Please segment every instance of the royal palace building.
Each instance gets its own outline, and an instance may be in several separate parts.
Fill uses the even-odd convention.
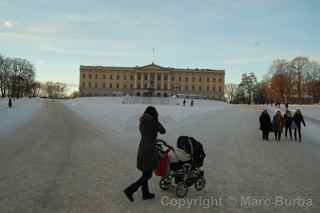
[[[196,95],[203,96],[214,99],[224,99],[225,70],[201,69],[184,69],[167,67],[163,67],[153,63],[145,66],[125,67],[101,66],[80,66],[80,86],[79,90],[81,96],[107,96],[124,94],[122,95],[141,96],[160,96],[165,97],[179,94],[190,95]]]

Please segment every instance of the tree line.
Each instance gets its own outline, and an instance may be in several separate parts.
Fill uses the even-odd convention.
[[[264,77],[262,81],[258,82],[255,73],[243,73],[240,85],[231,84],[226,86],[226,91],[230,102],[235,103],[247,103],[249,104],[253,102],[258,104],[279,103],[297,103],[301,104],[306,103],[319,103],[320,99],[320,65],[318,62],[310,60],[306,57],[297,57],[292,60],[288,60],[280,59],[274,60],[267,73]]]
[[[0,93],[1,97],[6,97],[19,98],[25,96],[38,96],[40,88],[40,83],[35,81],[35,74],[36,70],[34,65],[26,59],[22,58],[5,57],[0,54]]]

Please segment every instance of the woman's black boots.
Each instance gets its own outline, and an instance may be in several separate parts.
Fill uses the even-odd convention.
[[[148,183],[144,183],[146,184],[143,184],[141,188],[142,190],[142,196],[143,200],[153,199],[155,196],[155,194],[149,192],[149,190]]]

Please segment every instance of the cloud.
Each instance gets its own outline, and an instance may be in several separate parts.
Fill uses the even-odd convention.
[[[87,50],[81,49],[83,50],[77,49],[79,50],[74,49],[74,50],[60,48],[52,47],[47,47],[43,49],[43,50],[59,54],[70,55],[82,55],[101,56],[114,56],[125,55],[129,55],[129,53],[128,51],[110,50]]]
[[[16,22],[11,21],[7,20],[5,21],[3,21],[3,23],[1,25],[6,28],[11,28],[15,26],[16,24]]]
[[[37,36],[32,34],[20,32],[0,32],[0,39],[38,39],[41,38]]]

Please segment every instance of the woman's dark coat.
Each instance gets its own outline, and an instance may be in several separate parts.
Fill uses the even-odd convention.
[[[292,120],[293,120],[291,113],[286,112],[284,115],[285,125],[285,127],[290,128],[292,124]]]
[[[297,127],[298,128],[300,129],[301,128],[301,124],[302,122],[304,126],[306,126],[303,116],[301,113],[295,113],[293,117],[293,123],[294,121]]]
[[[272,131],[272,126],[271,119],[268,113],[262,113],[259,119],[260,123],[260,130],[265,131]]]
[[[284,125],[284,119],[282,115],[280,114],[276,114],[273,119],[273,125],[274,131],[281,132],[282,132]]]
[[[137,164],[137,168],[142,171],[154,170],[157,166],[159,158],[158,153],[156,147],[157,136],[158,132],[162,134],[166,133],[165,132],[165,129],[158,120],[156,120],[150,115],[146,113],[144,113],[140,119],[140,123],[139,128],[141,135],[141,139],[138,150]]]

